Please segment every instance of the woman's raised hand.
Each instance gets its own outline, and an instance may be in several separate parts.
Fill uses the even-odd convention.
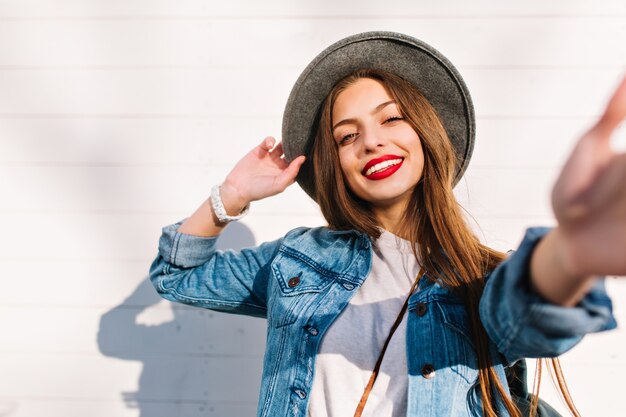
[[[304,156],[297,157],[289,164],[282,156],[283,150],[280,144],[274,147],[275,139],[267,136],[262,143],[247,154],[233,168],[220,188],[220,197],[227,213],[234,216],[240,213],[249,202],[282,192],[288,185],[292,184],[305,158]],[[177,230],[178,232],[197,236],[210,237],[219,235],[226,225],[220,222],[214,213],[210,199],[208,197],[197,210],[189,217],[183,223]]]
[[[305,159],[303,155],[299,156],[289,163],[284,159],[282,144],[274,146],[276,142],[273,137],[266,137],[258,146],[253,149],[238,162],[228,175],[221,187],[221,196],[227,211],[230,206],[236,212],[252,201],[259,200],[279,193],[285,190],[287,186],[293,183],[299,170]]]
[[[562,253],[573,273],[584,275],[626,275],[626,153],[616,153],[611,149],[610,138],[617,127],[626,117],[626,76],[615,92],[599,121],[580,139],[560,174],[552,192],[552,203],[563,245]]]

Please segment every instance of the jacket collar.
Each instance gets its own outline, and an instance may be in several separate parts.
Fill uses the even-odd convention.
[[[283,241],[280,250],[298,258],[323,273],[334,276],[334,278],[346,281],[360,286],[370,272],[372,259],[372,247],[370,239],[366,234],[355,230],[332,230],[324,227],[316,228],[299,228],[289,232]]]

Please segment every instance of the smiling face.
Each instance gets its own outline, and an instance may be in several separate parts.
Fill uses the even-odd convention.
[[[341,169],[350,188],[357,196],[371,204],[375,212],[404,211],[412,193],[421,178],[424,166],[424,156],[419,136],[412,127],[403,117],[398,106],[380,82],[369,78],[361,78],[350,85],[337,96],[332,109],[332,133],[337,146]]]

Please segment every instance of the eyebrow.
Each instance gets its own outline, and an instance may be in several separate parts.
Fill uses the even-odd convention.
[[[374,115],[380,111],[385,107],[390,104],[395,103],[395,100],[389,100],[389,101],[382,103],[375,107],[373,111],[369,114]],[[356,123],[356,119],[352,118],[350,119],[344,119],[337,123],[332,127],[332,131],[333,131],[338,127],[342,125]]]

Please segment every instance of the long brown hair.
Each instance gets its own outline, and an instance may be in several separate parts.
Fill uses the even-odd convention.
[[[520,412],[507,394],[507,390],[498,377],[490,359],[487,334],[481,323],[478,310],[480,298],[484,287],[484,277],[504,259],[505,255],[482,244],[469,227],[462,215],[461,209],[452,192],[456,161],[453,147],[436,112],[429,102],[413,85],[396,75],[379,70],[367,69],[357,71],[346,77],[335,86],[322,105],[318,128],[311,152],[317,202],[330,228],[341,230],[356,229],[374,238],[380,237],[380,225],[369,203],[356,196],[348,187],[340,166],[336,142],[332,134],[332,108],[339,94],[360,78],[369,78],[380,82],[397,104],[402,116],[415,130],[421,141],[424,154],[424,168],[421,180],[414,189],[408,206],[400,223],[404,236],[411,242],[417,242],[418,249],[413,249],[415,257],[423,266],[428,276],[438,278],[438,282],[453,291],[462,293],[470,319],[472,336],[475,344],[479,371],[479,386],[482,399],[483,416],[497,417],[495,405],[499,398],[512,417],[521,417]],[[574,415],[578,415],[573,406],[562,375],[557,358],[552,363],[563,395]]]

